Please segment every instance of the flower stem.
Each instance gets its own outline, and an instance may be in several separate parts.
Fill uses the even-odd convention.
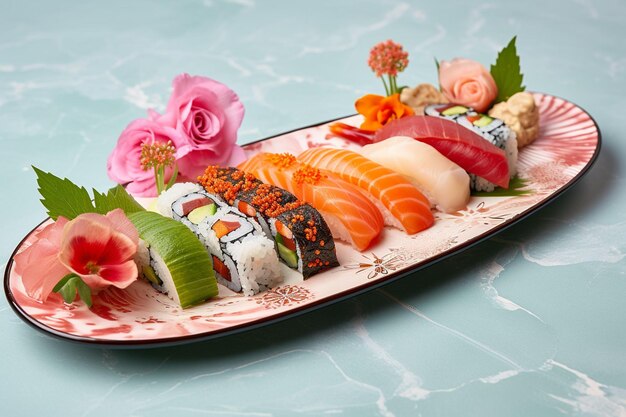
[[[390,91],[390,95],[392,95],[398,93],[398,89],[397,85],[396,76],[390,75],[389,76]]]
[[[178,166],[176,162],[174,162],[174,166],[172,175],[171,175],[170,179],[167,184],[166,183],[165,190],[166,190],[172,187],[173,184],[175,184],[177,178],[178,172]]]
[[[390,94],[389,89],[386,82],[385,81],[384,75],[379,78],[382,80],[385,90],[387,96],[391,95]]]

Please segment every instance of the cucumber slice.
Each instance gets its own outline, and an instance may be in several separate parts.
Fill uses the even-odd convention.
[[[199,207],[193,210],[189,213],[187,217],[189,221],[197,225],[203,221],[206,217],[211,216],[215,214],[217,210],[217,207],[215,203]]]
[[[277,244],[279,256],[283,259],[288,266],[292,268],[298,268],[298,257],[296,252],[289,249],[284,245],[284,241],[281,235],[277,234],[275,238]]]
[[[185,308],[201,302],[218,294],[218,288],[210,256],[203,245],[185,225],[176,221],[153,212],[143,212],[129,213],[128,217],[137,229],[141,238],[146,241],[152,251],[157,253],[167,268],[171,276],[171,284],[165,280],[165,286],[169,285],[173,288],[164,288],[177,294],[174,298],[179,300],[181,307]]]

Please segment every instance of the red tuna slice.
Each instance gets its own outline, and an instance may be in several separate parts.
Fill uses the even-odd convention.
[[[407,136],[432,146],[443,155],[467,171],[483,178],[503,188],[508,188],[509,182],[509,171],[507,159],[504,151],[489,142],[476,133],[454,122],[445,119],[426,116],[410,116],[395,120],[377,131],[373,141],[378,142],[394,136]]]

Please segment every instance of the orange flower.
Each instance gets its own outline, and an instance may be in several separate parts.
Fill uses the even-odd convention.
[[[372,131],[376,131],[389,122],[406,116],[410,116],[414,114],[413,110],[408,106],[405,105],[400,101],[399,94],[394,94],[388,97],[370,94],[362,97],[355,102],[355,107],[358,113],[364,116],[366,120],[360,125],[361,129]]]

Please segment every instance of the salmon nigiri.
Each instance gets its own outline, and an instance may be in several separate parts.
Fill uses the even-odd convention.
[[[438,210],[450,213],[465,209],[470,197],[470,178],[465,170],[445,157],[430,145],[407,137],[398,136],[389,138],[383,141],[361,147],[360,153],[366,157],[403,175],[425,195]]]
[[[343,149],[325,148],[311,148],[299,155],[297,159],[316,168],[329,171],[346,181],[359,187],[384,212],[385,224],[399,228],[411,235],[432,226],[434,219],[428,199],[408,180],[402,175],[355,152]]]
[[[326,221],[336,239],[346,241],[361,251],[370,246],[383,230],[384,222],[382,215],[375,205],[355,186],[327,172],[322,171],[297,161],[293,155],[284,154],[260,153],[239,165],[239,169],[252,174],[262,181],[283,188],[292,193],[299,199],[310,204],[320,212]]]

